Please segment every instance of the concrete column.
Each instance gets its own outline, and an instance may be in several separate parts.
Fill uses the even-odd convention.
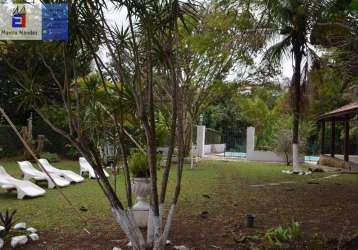
[[[247,130],[246,147],[246,153],[253,152],[254,152],[255,148],[255,128],[253,127],[248,127]]]
[[[205,135],[206,127],[201,125],[199,126],[197,126],[197,137],[196,141],[197,147],[197,156],[199,157],[203,157],[205,154],[205,148],[204,150],[205,142]]]

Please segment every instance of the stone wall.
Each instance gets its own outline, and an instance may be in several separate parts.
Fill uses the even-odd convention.
[[[346,162],[343,160],[336,158],[334,158],[328,155],[321,154],[320,157],[319,163],[320,165],[324,165],[337,168],[345,169],[349,169],[354,167],[354,164],[350,162]]]

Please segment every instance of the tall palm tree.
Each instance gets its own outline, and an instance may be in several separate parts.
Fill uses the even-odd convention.
[[[278,65],[284,56],[292,58],[293,64],[293,74],[291,82],[292,103],[293,117],[293,131],[292,148],[293,172],[297,173],[301,172],[298,159],[299,131],[300,110],[302,91],[302,85],[306,83],[306,78],[310,59],[317,57],[315,53],[310,46],[310,33],[317,21],[320,9],[324,6],[325,1],[295,0],[287,0],[283,1],[279,0],[273,0],[268,3],[267,7],[269,15],[267,17],[268,21],[273,28],[275,36],[281,35],[284,38],[269,48],[265,53],[264,59],[272,64]]]

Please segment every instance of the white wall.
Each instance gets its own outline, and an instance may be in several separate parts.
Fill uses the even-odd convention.
[[[197,150],[197,156],[202,157],[206,156],[205,155],[205,154],[216,153],[221,153],[225,151],[225,144],[215,144],[205,145],[205,139],[206,127],[204,126],[197,126],[197,136],[196,140]]]
[[[226,144],[211,144],[211,153],[221,153],[225,152]]]
[[[204,156],[205,154],[218,153],[223,153],[225,150],[225,144],[209,144],[203,146],[204,152]],[[164,155],[167,155],[169,147],[158,147],[157,150],[163,152]],[[197,148],[194,144],[192,148],[192,153],[198,155],[197,152]]]
[[[286,159],[284,155],[279,155],[274,152],[270,151],[254,151],[252,152],[248,152],[247,155],[247,159],[253,161],[257,161],[276,162],[286,162]],[[299,156],[299,162],[302,163],[304,162],[304,156]],[[292,161],[292,156],[289,156],[289,160]]]
[[[211,152],[211,145],[210,144],[208,145],[204,145],[204,154],[210,154]]]
[[[284,155],[279,155],[274,152],[270,151],[256,151],[255,148],[255,128],[253,127],[248,127],[247,130],[247,146],[246,144],[247,152],[247,159],[252,161],[256,161],[277,162],[286,162],[286,159]],[[304,156],[300,155],[302,156],[299,156],[299,162],[302,163],[304,162]],[[290,161],[292,160],[292,156],[289,156]]]
[[[246,145],[246,151],[247,153],[255,151],[255,128],[253,127],[249,127],[247,128]]]
[[[160,151],[164,154],[162,155],[167,155],[169,150],[169,147],[157,147],[157,151]]]
[[[225,152],[225,146],[227,145],[223,144],[208,144],[204,145],[204,153],[207,154],[217,153],[221,153]]]

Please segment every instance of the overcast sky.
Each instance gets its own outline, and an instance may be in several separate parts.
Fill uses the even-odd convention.
[[[127,26],[128,24],[126,17],[127,13],[125,9],[121,9],[120,11],[115,9],[113,5],[108,5],[109,8],[107,17],[109,21],[113,24],[117,24],[120,28],[122,25]],[[292,66],[292,62],[290,58],[284,58],[282,62],[282,74],[276,79],[281,81],[281,80],[285,78],[291,78],[293,73]],[[233,80],[238,74],[238,72],[232,71],[229,76],[228,79]],[[262,55],[258,55],[260,56],[256,57],[255,63],[259,64],[260,63],[262,59]],[[102,56],[106,61],[106,55],[105,51],[102,51]],[[275,40],[271,42],[273,43],[277,42],[279,38]],[[268,47],[270,46],[269,44]]]

